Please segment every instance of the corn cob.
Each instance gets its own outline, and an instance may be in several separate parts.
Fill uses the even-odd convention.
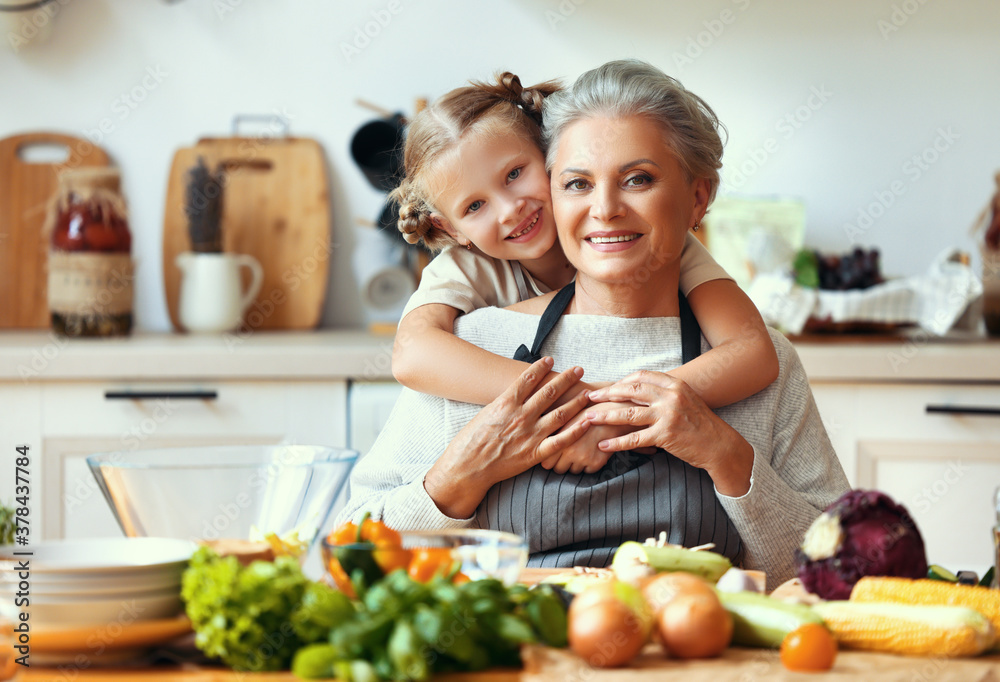
[[[717,592],[723,606],[732,616],[734,626],[732,644],[740,646],[778,648],[787,634],[801,626],[810,623],[821,623],[823,619],[807,605],[790,603],[758,593],[745,591],[736,593]]]
[[[984,615],[970,608],[955,606],[929,606],[876,602],[830,601],[815,604],[812,608],[824,621],[840,644],[850,648],[917,656],[949,657],[972,656],[980,654],[993,644],[995,635],[992,625]]]
[[[1000,633],[1000,591],[984,587],[962,585],[928,579],[913,580],[904,578],[880,577],[864,577],[855,584],[849,600],[860,602],[887,602],[924,605],[939,605],[962,606],[976,610],[989,618],[996,632]]]
[[[705,550],[694,550],[677,547],[662,547],[651,545],[645,545],[632,541],[626,541],[616,550],[611,567],[616,573],[623,570],[627,571],[634,565],[648,565],[654,572],[675,571],[683,571],[698,575],[714,583],[728,570],[732,567],[730,560],[721,554]]]

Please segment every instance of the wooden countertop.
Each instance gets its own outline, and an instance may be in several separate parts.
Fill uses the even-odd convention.
[[[532,648],[525,652],[526,666],[524,670],[504,670],[438,675],[433,679],[445,682],[552,682],[559,680],[578,680],[592,682],[672,681],[697,682],[743,682],[753,680],[792,682],[806,678],[820,682],[899,682],[915,680],[933,680],[937,682],[984,682],[997,679],[1000,674],[1000,656],[948,660],[841,651],[831,671],[809,675],[786,670],[782,665],[777,651],[731,647],[720,658],[697,661],[668,660],[655,644],[650,644],[629,666],[618,669],[594,669],[568,651]],[[89,682],[138,682],[146,680],[182,680],[186,682],[295,682],[300,679],[289,673],[242,673],[220,668],[173,667],[157,668],[92,668],[65,666],[61,668],[32,668],[21,675],[22,682],[66,682],[71,679]]]
[[[391,380],[392,335],[374,335],[364,331],[329,330],[306,332],[253,332],[246,334],[191,335],[170,333],[138,333],[128,337],[93,339],[65,339],[48,332],[0,332],[0,382],[5,380],[27,383],[64,380],[176,380],[223,379],[260,380]]]
[[[435,676],[443,682],[550,682],[556,680],[576,680],[582,682],[618,682],[682,680],[686,682],[742,682],[759,679],[792,682],[803,679],[803,673],[790,672],[783,667],[777,651],[772,650],[729,647],[720,658],[694,661],[671,660],[666,657],[658,645],[650,644],[627,667],[616,669],[595,669],[568,650],[543,647],[526,647],[522,654],[524,669],[499,669],[474,673],[461,673]],[[859,678],[869,682],[899,682],[915,680],[933,680],[937,682],[975,682],[1000,679],[1000,655],[948,660],[899,656],[841,650],[833,669],[810,678],[825,682],[856,682]],[[255,680],[281,682],[292,682],[300,679],[289,673],[240,673],[221,667],[192,664],[98,667],[84,654],[70,664],[56,667],[33,666],[19,677],[25,682],[66,682],[71,679],[86,682],[138,682],[142,680],[182,680],[186,682],[250,682]],[[528,569],[522,572],[521,581],[531,584],[562,569]]]

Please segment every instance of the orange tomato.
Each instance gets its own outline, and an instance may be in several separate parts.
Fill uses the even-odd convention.
[[[408,573],[411,578],[420,582],[427,582],[436,575],[447,575],[453,567],[454,561],[450,548],[417,548],[412,551],[412,557],[408,569]]]
[[[833,665],[837,654],[837,643],[827,628],[817,623],[811,623],[802,626],[789,633],[782,642],[780,649],[780,657],[783,664],[788,670],[803,671],[821,671],[830,669]]]

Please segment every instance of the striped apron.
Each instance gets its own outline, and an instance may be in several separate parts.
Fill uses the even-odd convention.
[[[529,567],[608,566],[617,547],[626,540],[643,541],[665,531],[668,542],[689,547],[712,542],[716,549],[738,565],[742,557],[742,542],[736,529],[716,497],[711,476],[662,450],[649,456],[625,450],[614,454],[600,471],[592,474],[558,474],[538,466],[492,487],[476,512],[479,526],[511,532],[526,538],[530,552]],[[543,314],[531,349],[519,347],[514,358],[531,363],[540,357],[541,346],[574,296],[574,283],[570,283],[555,296]],[[683,294],[679,293],[683,363],[700,355],[701,330]]]

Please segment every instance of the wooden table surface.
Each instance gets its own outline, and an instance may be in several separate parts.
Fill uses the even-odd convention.
[[[443,682],[544,682],[570,680],[582,682],[653,682],[679,680],[686,682],[750,682],[761,680],[784,682],[811,680],[818,682],[910,682],[996,682],[1000,677],[1000,656],[953,660],[915,658],[859,652],[840,652],[833,669],[824,673],[808,674],[787,671],[782,665],[776,651],[730,647],[721,658],[696,661],[667,660],[656,645],[651,645],[627,667],[618,669],[594,669],[568,651],[534,648],[526,653],[526,668],[522,670],[498,670],[473,673],[439,675],[433,679]],[[31,668],[18,679],[24,682],[127,682],[179,680],[186,682],[291,682],[299,679],[289,673],[241,673],[222,668],[190,667],[156,668]]]
[[[854,682],[859,679],[875,682],[997,682],[1000,678],[1000,655],[954,660],[919,658],[846,651],[840,652],[833,670],[820,674],[809,675],[787,671],[782,665],[777,651],[731,647],[720,658],[697,661],[669,660],[657,645],[651,643],[628,667],[617,669],[595,669],[569,651],[529,646],[523,651],[525,669],[493,670],[484,672],[441,675],[434,678],[443,682],[547,682],[553,680],[574,680],[578,682],[637,682],[679,680],[686,682],[756,682],[760,680],[836,682]],[[37,665],[21,670],[20,680],[25,682],[126,682],[180,680],[184,682],[292,682],[299,679],[290,673],[241,673],[223,667],[186,663],[174,664],[124,663],[117,665],[95,664],[93,658],[82,653],[79,657],[59,666],[46,667]],[[527,569],[522,575],[523,582],[533,583],[552,573],[552,569]]]

